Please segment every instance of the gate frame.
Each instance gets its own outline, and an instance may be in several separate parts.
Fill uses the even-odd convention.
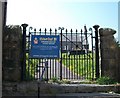
[[[23,29],[22,47],[22,53],[23,51],[22,56],[22,66],[21,64],[22,74],[21,72],[22,76],[21,74],[21,79],[24,80],[26,75],[25,76],[26,72],[26,69],[25,71],[26,65],[26,29],[28,25],[29,24],[23,24],[21,25]],[[96,72],[96,79],[100,77],[99,62],[99,52],[98,41],[99,43],[98,38],[98,31],[99,25],[94,25],[93,27],[95,30],[95,38],[94,36],[95,40],[95,51],[96,49],[95,54],[96,54],[95,56],[95,60],[96,64],[95,62]],[[60,56],[61,54],[60,63],[60,80],[62,80],[62,47],[61,48],[61,52]],[[64,30],[64,28],[63,27],[59,27],[59,29],[61,32],[60,31],[61,37],[61,41],[62,41],[62,30]],[[61,46],[62,46],[62,42],[61,42]],[[85,30],[87,30],[86,28]],[[46,31],[45,32],[46,34]]]

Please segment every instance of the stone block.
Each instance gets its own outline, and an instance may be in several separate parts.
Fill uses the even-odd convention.
[[[118,57],[117,51],[114,49],[101,49],[101,59],[104,59],[102,60],[107,59],[117,59]]]
[[[117,32],[113,29],[109,28],[100,28],[99,31],[100,36],[106,36],[113,35]]]
[[[5,67],[3,72],[4,76],[4,79],[2,80],[7,81],[14,81],[18,82],[21,81],[21,70],[22,69],[18,68],[10,67],[12,68],[8,67],[6,69]]]

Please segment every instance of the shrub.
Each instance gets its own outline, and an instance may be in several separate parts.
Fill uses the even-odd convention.
[[[105,85],[114,84],[118,83],[116,81],[108,77],[100,77],[102,78],[98,78],[96,82],[101,85]]]
[[[57,83],[58,82],[58,78],[54,77],[53,76],[52,81]]]

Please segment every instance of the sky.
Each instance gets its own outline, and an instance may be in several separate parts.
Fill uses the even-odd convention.
[[[110,28],[115,29],[118,33],[118,2],[117,0],[113,2],[114,1],[108,1],[104,2],[100,1],[98,2],[92,1],[88,1],[84,2],[80,0],[8,0],[7,19],[7,25],[11,24],[14,25],[20,25],[24,23],[26,23],[33,27],[38,28],[53,28],[63,27],[69,29],[77,29],[79,30],[83,28],[85,24],[86,25],[88,29],[89,28],[96,24],[100,25],[100,28]],[[116,34],[115,37],[118,38],[117,35],[119,34]]]

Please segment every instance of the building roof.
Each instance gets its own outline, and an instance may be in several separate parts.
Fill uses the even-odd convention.
[[[80,42],[84,44],[86,44],[86,40],[85,35],[81,34],[83,35],[79,34],[72,33],[72,36],[69,32],[67,35],[63,33],[62,36],[63,34],[62,39],[62,41],[65,41],[70,42],[68,41],[76,42]],[[60,38],[61,40],[61,36],[60,34]],[[88,41],[87,42],[88,44]]]

